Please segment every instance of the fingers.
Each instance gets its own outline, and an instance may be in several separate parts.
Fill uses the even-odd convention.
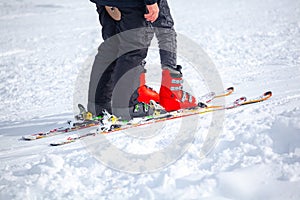
[[[159,16],[154,13],[148,13],[150,14],[145,14],[145,19],[148,21],[153,22],[151,23],[155,22],[158,17]]]
[[[155,4],[149,5],[147,5],[148,13],[144,15],[144,16],[146,20],[151,22],[153,23],[158,18],[159,12],[159,8],[156,2]]]

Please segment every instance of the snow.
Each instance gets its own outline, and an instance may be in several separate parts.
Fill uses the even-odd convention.
[[[63,135],[29,142],[20,140],[21,136],[61,126],[77,112],[75,105],[81,101],[86,101],[86,87],[89,82],[85,78],[101,39],[98,17],[93,4],[88,1],[45,0],[41,2],[31,0],[13,1],[0,1],[0,98],[1,102],[0,147],[0,199],[203,199],[208,200],[249,199],[300,199],[300,85],[300,5],[298,0],[250,0],[210,0],[169,1],[178,32],[192,39],[206,51],[215,64],[222,79],[224,87],[233,85],[236,89],[235,93],[227,99],[229,101],[241,96],[255,96],[269,90],[273,91],[273,97],[265,102],[226,111],[223,130],[220,134],[215,148],[207,155],[200,154],[213,116],[207,113],[198,117],[198,126],[193,129],[195,138],[180,158],[154,172],[144,173],[130,173],[117,170],[100,161],[86,146],[88,139],[59,147],[50,147],[48,143],[67,137]],[[173,122],[138,128],[134,132],[106,135],[106,139],[98,138],[101,145],[105,145],[108,141],[125,152],[144,155],[168,147],[176,137],[176,131],[181,121],[177,120]],[[155,50],[151,49],[148,60],[148,81],[156,90],[160,84],[155,80],[161,72],[157,68],[159,59]],[[185,78],[194,92],[206,93],[207,87],[202,85],[203,79],[196,76],[186,66],[183,70]],[[153,129],[153,135],[145,135],[144,129]],[[190,65],[179,55],[180,64]]]

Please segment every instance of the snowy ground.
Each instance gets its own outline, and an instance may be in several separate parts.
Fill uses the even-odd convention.
[[[198,154],[202,133],[209,126],[204,123],[200,125],[194,142],[188,152],[173,164],[155,173],[135,175],[121,172],[106,167],[87,151],[83,143],[79,142],[56,148],[47,146],[54,138],[27,142],[18,140],[22,135],[45,130],[58,126],[72,117],[75,92],[78,82],[77,77],[83,66],[87,66],[101,41],[100,32],[94,5],[88,1],[46,0],[42,1],[26,0],[0,1],[0,97],[1,101],[0,148],[0,199],[187,199],[262,199],[300,199],[300,55],[300,5],[298,0],[281,1],[277,0],[224,0],[220,1],[196,0],[183,1],[171,0],[170,4],[178,32],[187,36],[197,42],[209,55],[217,66],[225,86],[235,86],[237,92],[233,97],[245,95],[250,96],[259,94],[268,90],[273,90],[273,98],[266,102],[228,111],[225,116],[224,130],[215,149],[204,159],[199,159]],[[200,117],[205,122],[210,120],[209,115]],[[116,135],[120,143],[128,141]],[[189,79],[189,73],[184,73],[185,78]],[[128,149],[136,147],[128,144]],[[192,83],[197,80],[188,80]]]

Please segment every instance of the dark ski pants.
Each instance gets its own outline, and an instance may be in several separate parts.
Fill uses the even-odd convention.
[[[158,40],[160,52],[161,63],[162,67],[167,66],[172,67],[176,66],[176,47],[177,49],[176,33],[173,27],[174,23],[171,15],[167,0],[158,0],[160,11],[158,19],[151,25],[144,20],[145,7],[131,8],[119,8],[122,13],[122,17],[121,21],[117,22],[112,19],[105,10],[104,6],[97,6],[97,11],[99,15],[99,20],[102,27],[102,36],[104,41],[100,46],[93,65],[90,80],[88,102],[88,110],[96,115],[100,115],[103,109],[118,116],[123,116],[123,118],[128,118],[128,106],[132,106],[129,101],[131,95],[139,85],[139,74],[144,71],[143,65],[141,64],[142,60],[146,57],[148,48],[153,37],[154,31]]]
[[[130,118],[129,114],[130,98],[139,85],[139,76],[145,70],[141,64],[146,57],[148,49],[153,36],[153,31],[144,18],[146,11],[146,7],[126,8],[119,8],[122,14],[122,19],[119,21],[114,21],[108,14],[103,6],[97,6],[97,11],[99,15],[99,20],[102,26],[102,35],[104,42],[99,46],[98,51],[93,64],[90,78],[88,102],[88,110],[96,115],[101,115],[104,108],[109,112],[124,118]]]

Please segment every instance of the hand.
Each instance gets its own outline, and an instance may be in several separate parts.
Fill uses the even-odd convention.
[[[159,12],[159,8],[157,3],[150,5],[148,5],[146,6],[148,10],[148,13],[144,15],[144,16],[146,20],[151,22],[153,23],[158,18]]]

